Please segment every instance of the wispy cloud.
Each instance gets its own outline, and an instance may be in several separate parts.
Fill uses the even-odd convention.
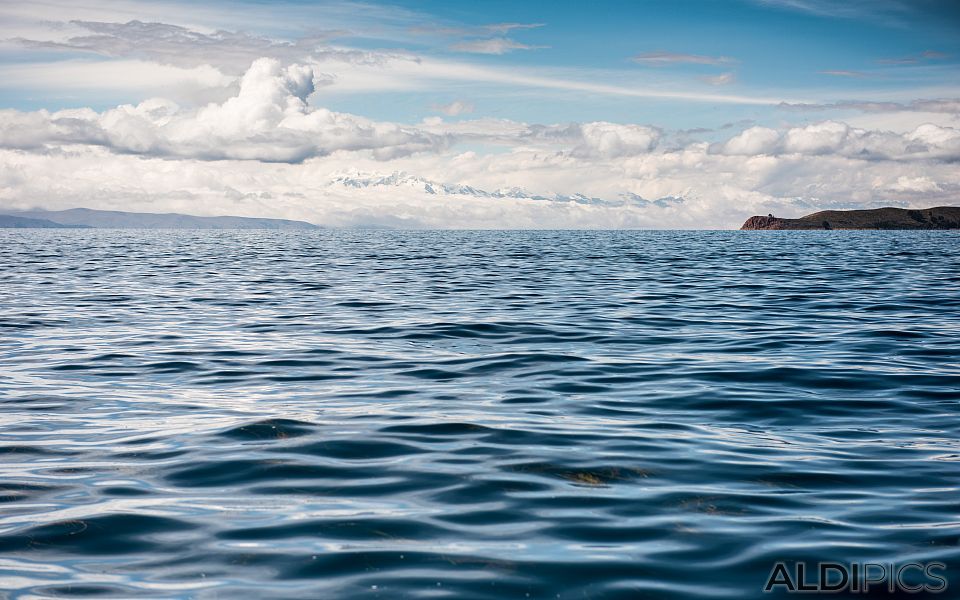
[[[639,84],[633,85],[622,83],[605,83],[552,75],[542,69],[522,68],[494,68],[463,62],[429,60],[425,58],[420,64],[398,62],[394,66],[405,79],[426,78],[435,81],[444,80],[454,82],[467,81],[493,83],[521,87],[559,90],[603,95],[655,99],[667,99],[714,103],[775,106],[784,102],[799,103],[807,100],[755,95],[726,94],[696,90],[673,89]]]
[[[408,31],[417,35],[460,39],[448,46],[449,50],[466,53],[494,55],[502,55],[517,50],[531,50],[547,48],[549,46],[533,45],[524,43],[508,37],[511,32],[534,29],[544,27],[543,23],[501,22],[474,26],[452,25],[423,25],[411,27]]]
[[[459,52],[494,55],[501,55],[516,50],[531,50],[547,48],[547,46],[529,45],[504,37],[497,38],[468,40],[451,45],[449,49]]]
[[[854,110],[873,113],[884,112],[923,112],[953,114],[960,115],[960,98],[943,98],[939,99],[917,99],[907,103],[870,101],[844,101],[829,103],[780,103],[779,108],[791,110],[808,111],[843,110]]]
[[[866,20],[890,26],[902,26],[906,20],[916,12],[916,8],[908,2],[901,0],[847,0],[840,2],[833,0],[753,0],[759,5],[769,7],[800,12],[821,17],[858,20]]]
[[[817,72],[821,74],[837,77],[860,79],[869,77],[870,75],[862,71],[848,70],[823,70]]]
[[[16,45],[35,50],[66,51],[117,59],[148,59],[167,65],[194,67],[210,65],[240,73],[259,57],[271,57],[293,62],[309,57],[320,59],[333,58],[360,65],[382,65],[385,61],[404,56],[410,59],[412,55],[330,47],[329,41],[346,33],[340,30],[321,32],[291,40],[276,40],[239,31],[218,30],[213,32],[205,32],[173,24],[133,20],[124,23],[74,20],[66,24],[81,31],[83,35],[75,35],[59,41],[18,37],[8,40]]]
[[[365,60],[363,50],[331,49],[314,54],[305,62],[314,68],[315,87],[323,86],[325,94],[386,91],[419,91],[430,88],[443,93],[458,93],[464,83],[485,83],[516,89],[535,89],[608,96],[732,104],[775,106],[783,102],[807,102],[803,97],[744,94],[726,94],[633,82],[621,77],[615,83],[592,80],[581,71],[509,66],[498,67],[481,65],[465,61],[398,55],[392,59],[376,54],[384,60]],[[159,94],[158,84],[168,85],[167,79],[154,78],[148,67],[164,68],[161,63],[138,60],[76,61],[77,60],[0,65],[0,90],[42,90],[46,93],[62,88],[72,93],[119,89],[146,97]],[[217,94],[200,98],[201,103],[224,99],[220,91],[234,79],[224,71],[202,67],[218,77],[199,77],[187,72],[185,78],[190,88],[216,88]],[[184,95],[177,95],[178,103]]]
[[[435,104],[431,105],[431,109],[437,112],[450,116],[457,116],[463,114],[473,113],[475,108],[473,104],[469,102],[460,100],[456,100],[447,104]]]
[[[723,65],[737,62],[735,59],[724,56],[711,56],[661,51],[655,51],[639,54],[634,56],[630,59],[636,63],[652,66],[663,66],[675,64]]]
[[[513,30],[533,29],[543,27],[545,23],[525,23],[506,22],[502,23],[490,24],[481,27],[493,33],[505,34]]]
[[[714,86],[720,86],[732,84],[737,80],[734,72],[728,72],[713,76],[706,76],[699,78],[703,81]]]
[[[543,27],[545,23],[527,23],[504,22],[473,26],[420,25],[409,28],[410,33],[428,35],[434,35],[454,37],[459,36],[505,35],[515,30],[528,30]]]
[[[949,55],[938,51],[928,50],[918,54],[899,57],[878,59],[879,64],[897,65],[917,64],[925,62],[941,60],[949,58]]]

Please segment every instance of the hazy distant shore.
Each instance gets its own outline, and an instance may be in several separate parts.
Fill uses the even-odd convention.
[[[35,210],[29,211],[0,211],[0,228],[99,228],[122,229],[260,229],[293,230],[320,229],[317,225],[303,221],[279,219],[226,216],[206,217],[172,213],[140,213],[77,208],[68,210],[54,211]]]

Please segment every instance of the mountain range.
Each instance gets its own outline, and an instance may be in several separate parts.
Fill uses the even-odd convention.
[[[622,206],[630,204],[642,207],[652,205],[663,207],[683,203],[684,198],[669,196],[653,200],[649,200],[637,194],[627,192],[619,194],[617,199],[607,199],[588,196],[582,193],[541,195],[532,193],[519,187],[505,187],[490,191],[468,185],[443,183],[398,171],[387,175],[356,172],[336,175],[330,179],[329,187],[341,187],[353,189],[408,189],[431,195],[455,195],[496,199],[504,198],[559,202],[570,202],[601,206]]]

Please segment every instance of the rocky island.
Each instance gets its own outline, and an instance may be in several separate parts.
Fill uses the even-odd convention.
[[[960,229],[960,207],[949,207],[945,206],[926,209],[905,209],[888,207],[876,209],[858,210],[827,210],[794,219],[776,217],[772,215],[750,217],[740,229],[745,230],[928,230]]]

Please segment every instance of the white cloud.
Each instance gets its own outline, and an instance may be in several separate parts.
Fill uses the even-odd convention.
[[[852,127],[846,123],[834,121],[825,121],[801,127],[789,128],[782,132],[764,127],[752,127],[736,135],[717,147],[717,151],[730,155],[786,154],[819,155],[836,155],[867,160],[940,160],[953,161],[960,160],[960,129],[945,127],[930,123],[923,124],[910,131],[900,134],[889,131],[868,130]]]
[[[728,140],[724,145],[724,153],[732,155],[745,155],[749,156],[774,153],[780,141],[780,133],[770,128],[755,126],[747,129]]]
[[[376,30],[380,39],[401,39],[408,28],[424,21],[425,14],[399,7],[381,4],[374,10],[353,0],[329,0],[322,3],[306,3],[283,1],[274,3],[236,2],[230,4],[185,2],[181,0],[93,0],[82,2],[71,0],[44,0],[31,2],[0,2],[0,31],[5,38],[29,36],[36,32],[54,33],[53,39],[64,41],[72,35],[83,35],[83,31],[65,26],[70,21],[125,23],[131,21],[150,23],[168,23],[206,34],[214,34],[219,30],[240,31],[302,31],[304,23],[322,23],[324,30],[349,30],[353,31]]]
[[[92,110],[24,113],[9,110],[0,129],[0,142],[8,147],[36,149],[71,143],[101,145],[117,152],[208,160],[235,159],[294,162],[339,151],[371,151],[376,158],[386,159],[417,152],[438,151],[458,142],[474,142],[536,147],[551,151],[567,152],[580,159],[611,159],[647,153],[656,147],[662,134],[658,129],[641,125],[600,122],[559,125],[530,125],[503,120],[486,120],[449,123],[428,120],[417,126],[372,121],[355,115],[335,112],[308,103],[318,78],[313,67],[295,64],[284,67],[278,60],[266,58],[255,61],[235,86],[236,92],[226,99],[196,108],[179,106],[175,101],[154,98],[136,105],[123,105],[99,114]],[[438,108],[448,114],[462,114],[472,107],[467,102],[459,101]],[[789,149],[795,145],[792,132],[784,144]],[[733,141],[730,152],[742,152]]]
[[[26,208],[40,201],[45,208],[82,207],[299,218],[329,225],[383,225],[434,227],[735,227],[752,214],[798,215],[824,208],[846,208],[892,204],[918,206],[955,202],[960,183],[955,164],[960,158],[960,130],[929,123],[900,134],[859,128],[834,120],[781,129],[752,126],[719,143],[661,144],[662,132],[651,126],[602,122],[543,125],[489,118],[448,122],[438,117],[413,126],[375,121],[310,105],[316,77],[313,68],[261,58],[246,71],[231,98],[190,109],[159,98],[98,113],[90,109],[24,112],[6,110],[0,119],[0,205]],[[348,169],[363,169],[377,186],[345,187],[337,178]],[[451,151],[457,143],[498,144],[503,151],[484,154]],[[413,180],[389,176],[394,172],[412,173]],[[465,110],[463,103],[447,110]]]
[[[476,26],[430,25],[419,25],[409,28],[412,33],[423,35],[454,36],[461,37],[465,36],[504,35],[516,30],[525,30],[543,27],[544,23],[528,23],[502,22]]]
[[[927,99],[921,98],[905,103],[886,101],[844,101],[825,104],[782,104],[780,108],[791,110],[813,111],[836,110],[854,110],[869,113],[908,112],[926,112],[952,114],[960,114],[960,98],[949,98]]]
[[[660,135],[658,131],[648,127],[636,125],[622,125],[604,122],[594,122],[583,124],[579,126],[581,141],[573,150],[574,155],[584,157],[616,158],[646,153],[653,149],[659,140]]]
[[[97,64],[116,64],[119,60],[152,62],[167,66],[182,67],[215,68],[232,75],[242,74],[256,58],[270,57],[287,64],[301,62],[329,62],[360,66],[382,66],[394,60],[418,60],[415,56],[407,52],[366,50],[331,45],[331,40],[346,33],[341,31],[322,31],[292,39],[274,39],[241,31],[218,30],[207,32],[167,23],[132,20],[125,23],[75,20],[56,27],[36,37],[16,37],[7,42],[32,50],[46,50],[60,54],[67,52],[117,59],[109,62],[101,60]],[[76,34],[60,40],[58,35],[64,27]]]
[[[711,85],[718,86],[728,85],[734,83],[736,80],[736,76],[732,71],[714,76],[705,76],[700,79]]]
[[[107,147],[66,143],[41,151],[0,149],[0,206],[62,208],[87,206],[95,208],[297,218],[333,226],[380,225],[415,227],[540,227],[553,228],[679,227],[688,228],[737,227],[750,215],[770,213],[790,217],[828,208],[850,208],[892,205],[920,207],[954,203],[960,188],[960,176],[953,161],[928,158],[866,159],[855,154],[823,153],[820,141],[806,147],[815,154],[774,152],[726,154],[700,142],[674,149],[655,146],[655,130],[607,123],[538,127],[503,121],[499,135],[521,139],[521,145],[503,153],[427,152],[379,160],[372,150],[333,152],[294,164],[228,160],[206,161],[193,158],[156,158],[146,154],[111,154]],[[909,143],[950,145],[954,134],[927,127],[904,138]],[[137,107],[156,122],[177,116],[163,102]],[[772,131],[785,139],[790,131],[760,130],[736,137],[760,139],[755,151],[771,150],[760,142]],[[831,132],[840,128],[830,125],[806,132],[816,141],[825,130],[825,139],[842,147],[849,141],[837,141]],[[637,201],[637,196],[648,199],[679,197],[683,201]],[[358,186],[344,185],[344,175],[362,183]],[[470,189],[502,192],[484,195],[471,193]]]
[[[224,89],[235,81],[235,77],[228,75],[209,65],[204,65],[186,68],[138,60],[120,60],[102,61],[71,60],[43,63],[20,63],[0,65],[0,81],[7,82],[1,85],[8,88],[14,84],[20,89],[24,88],[72,94],[83,90],[96,90],[104,92],[138,91],[146,94],[194,92],[210,88]]]
[[[658,85],[624,82],[621,76],[617,83],[606,83],[574,78],[579,72],[572,73],[568,71],[558,72],[549,70],[525,68],[515,66],[508,69],[492,68],[471,63],[423,58],[418,64],[409,61],[391,63],[390,67],[396,84],[409,87],[429,85],[436,86],[442,82],[448,83],[453,89],[462,90],[463,81],[496,84],[518,88],[562,91],[607,96],[673,100],[708,103],[779,106],[789,102],[795,104],[799,101],[773,97],[722,93],[677,89],[669,85]],[[336,72],[338,84],[327,90],[333,94],[352,74]],[[353,75],[361,74],[364,78],[369,74],[380,76],[381,72],[352,69]],[[327,71],[328,67],[325,63],[322,68]]]
[[[914,131],[907,135],[908,139],[928,145],[945,149],[956,149],[960,148],[960,130],[949,128],[940,127],[933,124],[925,124],[918,127]]]
[[[861,71],[845,70],[834,69],[836,70],[823,70],[818,73],[837,77],[860,79],[868,77],[870,76],[866,73]]]
[[[431,107],[434,111],[439,112],[448,116],[457,116],[474,112],[474,105],[468,101],[456,100],[447,104],[435,104]]]
[[[867,113],[844,118],[843,121],[852,127],[870,130],[886,131],[899,134],[906,134],[925,124],[933,124],[946,128],[960,128],[960,115],[954,115],[943,113],[919,112],[892,112],[890,113]]]
[[[843,123],[829,121],[801,128],[795,128],[788,130],[783,140],[784,152],[797,152],[807,154],[820,154],[839,150],[843,142],[847,139],[851,129]]]
[[[458,93],[465,82],[550,91],[699,102],[768,105],[801,101],[790,98],[708,93],[698,89],[677,89],[674,83],[649,74],[611,72],[598,82],[595,70],[549,68],[492,67],[459,60],[447,60],[400,50],[380,51],[330,45],[342,20],[323,20],[327,30],[308,36],[275,39],[247,32],[269,24],[272,17],[250,4],[233,16],[244,26],[231,30],[179,23],[162,23],[156,6],[117,1],[114,17],[128,19],[119,23],[108,18],[109,10],[80,9],[52,0],[31,10],[0,5],[0,23],[6,15],[11,20],[0,27],[0,36],[32,51],[48,49],[53,60],[0,66],[0,88],[22,94],[60,92],[61,97],[76,92],[103,97],[119,91],[142,98],[162,94],[186,105],[226,99],[230,78],[239,76],[254,59],[268,55],[284,64],[309,64],[327,87],[325,93],[364,93],[378,91],[419,91],[428,86],[436,92]],[[461,41],[455,48],[468,53],[501,54],[512,50],[540,48],[501,36],[491,38],[477,37]],[[484,26],[483,33],[501,33],[538,26],[534,24],[500,23]],[[208,22],[214,16],[203,10],[178,11],[170,8],[169,15],[188,14]],[[672,55],[673,59],[715,62],[731,60],[724,57],[702,57],[694,55]],[[345,4],[324,4],[324,15],[350,12]],[[404,12],[389,19],[394,25],[416,21]],[[85,58],[62,60],[63,53]],[[34,18],[25,26],[21,21],[27,14]],[[656,60],[671,60],[664,54]],[[75,19],[69,22],[54,19]]]
[[[942,191],[941,186],[928,176],[923,176],[911,177],[904,175],[898,177],[894,183],[890,187],[891,190],[901,192],[916,192],[925,193]]]
[[[341,32],[326,32],[300,38],[293,41],[274,40],[244,32],[220,30],[205,32],[167,23],[133,20],[121,23],[113,22],[75,20],[66,25],[69,30],[80,30],[64,39],[48,39],[60,32],[54,31],[46,33],[47,39],[15,38],[11,41],[25,48],[58,52],[75,52],[106,57],[128,59],[133,57],[155,61],[169,65],[191,67],[213,65],[235,71],[242,70],[258,57],[269,56],[294,62],[313,52],[322,51],[322,45]]]
[[[481,54],[500,55],[516,50],[529,50],[546,48],[543,46],[537,46],[525,44],[505,37],[470,40],[459,42],[450,46],[451,50],[460,52]]]
[[[932,50],[927,50],[918,54],[906,56],[879,59],[877,62],[882,64],[899,65],[908,65],[931,61],[943,60],[949,57],[946,53]]]
[[[6,110],[0,129],[0,143],[12,148],[38,148],[58,144],[81,143],[105,146],[119,152],[210,160],[235,159],[294,162],[339,151],[370,151],[380,160],[423,151],[437,152],[460,140],[531,147],[567,152],[579,159],[612,159],[648,153],[656,148],[662,135],[658,129],[642,125],[599,122],[559,125],[529,125],[506,120],[485,120],[450,123],[429,120],[416,127],[373,121],[351,114],[334,112],[308,103],[318,78],[311,66],[294,64],[285,67],[275,59],[257,59],[239,81],[234,96],[196,108],[182,108],[171,100],[155,99],[136,105],[125,105],[100,113],[89,110],[25,113]],[[857,128],[838,121],[826,121],[780,131],[754,126],[713,147],[712,151],[732,155],[798,154],[809,155],[832,154],[875,160],[960,159],[960,136],[957,129],[928,122],[904,134]],[[462,100],[435,108],[449,115],[466,113],[473,107]],[[226,79],[216,76],[211,83],[223,83]]]
[[[221,103],[212,103],[195,110],[181,110],[175,103],[157,98],[137,105],[123,105],[103,113],[85,111],[33,112],[4,111],[6,117],[0,127],[0,143],[9,147],[32,148],[61,143],[83,143],[106,146],[118,152],[204,159],[247,159],[267,161],[295,162],[341,150],[370,150],[379,158],[389,158],[408,153],[440,148],[445,143],[442,138],[420,130],[309,106],[307,98],[314,90],[314,76],[311,67],[300,65],[283,66],[274,59],[258,59],[241,79],[237,94]]]
[[[570,155],[579,159],[610,159],[645,153],[655,149],[662,135],[658,129],[648,126],[602,122],[574,123],[551,125],[527,124],[509,120],[484,118],[450,123],[442,120],[429,120],[422,123],[420,128],[433,134],[443,136],[452,142],[477,142],[527,148]]]
[[[753,0],[763,5],[812,14],[823,17],[850,19],[865,21],[871,21],[894,26],[902,26],[905,20],[913,14],[915,9],[910,3],[899,0],[847,0],[843,2],[837,2],[833,0]]]
[[[722,65],[736,62],[733,58],[722,56],[711,56],[661,51],[643,53],[633,56],[631,60],[637,63],[652,66],[662,66],[674,64]]]

